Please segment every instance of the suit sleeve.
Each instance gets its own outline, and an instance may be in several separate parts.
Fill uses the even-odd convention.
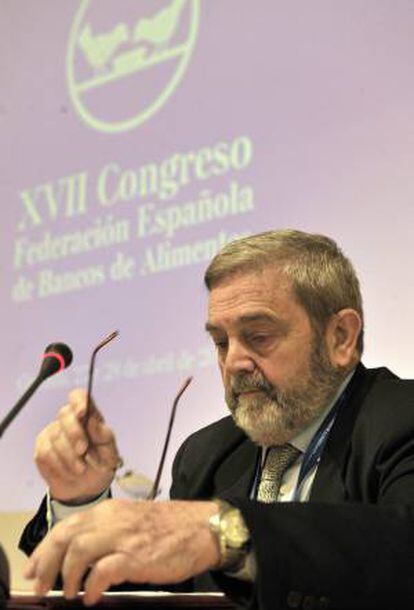
[[[270,506],[235,498],[231,501],[240,508],[250,532],[258,566],[258,575],[254,593],[258,607],[263,609],[292,607],[295,598],[300,608],[308,597],[309,608],[313,604],[337,609],[372,608],[388,610],[402,602],[407,607],[414,603],[413,571],[414,567],[414,508],[410,506],[367,506],[363,505],[287,504],[281,503]]]
[[[46,535],[48,531],[47,516],[47,499],[45,495],[42,501],[35,516],[28,522],[24,529],[19,542],[19,549],[28,555],[31,555],[35,548]]]

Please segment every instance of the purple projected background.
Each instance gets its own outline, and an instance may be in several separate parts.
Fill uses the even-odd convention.
[[[48,343],[61,340],[72,346],[76,359],[69,370],[44,385],[2,440],[2,510],[35,507],[44,490],[31,460],[35,436],[65,401],[69,388],[84,384],[90,351],[109,331],[120,329],[120,338],[99,355],[95,396],[116,432],[126,466],[154,476],[173,396],[186,376],[195,377],[180,406],[169,457],[188,433],[226,413],[213,350],[204,333],[206,295],[201,281],[205,266],[218,247],[235,236],[276,227],[294,227],[328,234],[336,238],[358,268],[363,290],[367,319],[365,364],[386,364],[402,376],[412,376],[414,332],[411,316],[414,290],[411,267],[414,186],[411,179],[414,159],[413,101],[414,13],[412,1],[284,2],[265,0],[256,4],[234,0],[163,0],[72,2],[4,0],[0,25],[2,239],[0,243],[2,307],[1,380],[1,414],[2,418],[37,372],[41,352]],[[168,464],[162,487],[165,495],[169,486]]]

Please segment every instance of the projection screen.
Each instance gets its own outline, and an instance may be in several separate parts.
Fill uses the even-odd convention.
[[[193,380],[180,404],[162,485],[163,495],[168,495],[169,469],[174,452],[187,434],[227,413],[212,345],[205,333],[206,293],[202,272],[217,249],[235,237],[272,228],[290,227],[328,234],[338,241],[359,270],[366,315],[365,365],[386,365],[402,376],[412,376],[413,312],[412,234],[414,188],[412,174],[414,158],[413,101],[414,12],[411,0],[288,1],[200,0],[66,0],[2,0],[0,26],[2,238],[0,244],[2,308],[1,357],[1,418],[36,375],[44,347],[53,341],[65,341],[74,351],[74,363],[68,370],[45,382],[2,439],[2,510],[23,510],[36,506],[45,491],[32,459],[35,437],[65,403],[71,388],[85,385],[91,349],[107,334],[117,328],[121,334],[98,355],[93,395],[116,434],[126,468],[154,477],[174,395],[185,378],[192,374]]]

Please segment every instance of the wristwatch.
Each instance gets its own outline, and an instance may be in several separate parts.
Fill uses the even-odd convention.
[[[219,511],[209,518],[209,527],[211,532],[216,536],[220,550],[220,560],[219,569],[229,571],[237,571],[243,564],[250,547],[250,534],[239,509],[224,500],[217,499],[212,500],[219,505]]]

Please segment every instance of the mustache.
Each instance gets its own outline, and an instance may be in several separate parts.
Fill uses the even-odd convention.
[[[258,390],[270,395],[277,393],[277,389],[259,372],[254,372],[252,373],[239,373],[234,376],[231,381],[231,392],[234,397],[241,393]]]

